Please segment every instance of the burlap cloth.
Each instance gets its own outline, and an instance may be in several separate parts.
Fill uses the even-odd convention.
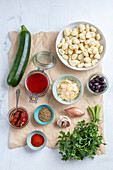
[[[100,133],[104,134],[104,125],[103,120],[104,122],[103,101],[103,95],[100,95],[96,96],[92,95],[87,91],[86,84],[87,79],[89,75],[95,72],[102,72],[102,65],[100,64],[95,68],[94,69],[82,72],[78,71],[72,70],[65,66],[58,58],[55,51],[55,43],[58,32],[42,32],[32,35],[31,52],[28,65],[24,75],[20,83],[17,87],[14,88],[10,87],[9,94],[9,104],[10,108],[14,107],[15,106],[16,96],[16,88],[20,88],[21,92],[19,101],[19,105],[25,107],[28,111],[30,115],[30,121],[27,126],[22,129],[18,129],[10,128],[10,132],[9,145],[10,148],[15,148],[23,146],[27,145],[26,144],[26,140],[27,136],[31,131],[36,130],[40,130],[44,132],[47,136],[47,146],[51,148],[55,148],[55,146],[59,132],[62,130],[56,124],[56,122],[57,118],[61,115],[67,115],[63,110],[72,106],[77,106],[81,108],[86,112],[84,116],[77,118],[72,118],[72,117],[68,115],[71,118],[72,123],[70,127],[62,129],[66,132],[70,129],[71,132],[75,126],[76,126],[78,121],[85,119],[87,122],[91,120],[91,116],[87,113],[86,109],[88,105],[93,106],[97,104],[101,104],[102,108],[100,115],[101,123],[99,123],[99,127]],[[24,82],[26,76],[30,71],[38,69],[33,65],[32,59],[35,54],[39,52],[40,51],[50,51],[55,54],[57,61],[57,63],[55,67],[50,70],[46,71],[45,71],[48,75],[50,79],[50,86],[48,91],[45,96],[39,98],[38,102],[37,104],[29,103],[29,92],[25,89]],[[81,99],[76,103],[74,105],[68,106],[63,105],[56,101],[54,97],[53,96],[52,91],[51,89],[54,82],[59,76],[63,75],[65,74],[70,74],[74,75],[80,79],[83,84],[84,88],[84,93]],[[37,106],[41,104],[46,104],[44,103],[51,105],[53,108],[55,112],[55,117],[54,121],[50,124],[45,126],[39,125],[34,119],[34,112]],[[13,61],[16,52],[18,41],[18,37],[19,33],[12,31],[14,32],[10,32],[10,36],[12,44],[12,45],[10,53],[10,68]],[[105,146],[101,145],[101,151],[97,153],[100,154],[104,154],[105,152]]]

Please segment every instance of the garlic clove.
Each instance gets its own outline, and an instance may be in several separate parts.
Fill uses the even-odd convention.
[[[60,116],[60,117],[57,121],[57,125],[60,127],[69,127],[71,124],[71,120],[66,116]]]
[[[68,120],[67,123],[66,127],[69,127],[70,126],[70,122]]]

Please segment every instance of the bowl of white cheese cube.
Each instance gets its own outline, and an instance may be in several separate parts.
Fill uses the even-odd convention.
[[[91,69],[98,65],[102,60],[104,56],[106,49],[106,43],[105,38],[102,32],[94,25],[90,23],[86,22],[76,22],[68,25],[60,31],[57,37],[56,42],[56,52],[58,56],[62,63],[66,65],[68,67],[74,70],[83,71]]]

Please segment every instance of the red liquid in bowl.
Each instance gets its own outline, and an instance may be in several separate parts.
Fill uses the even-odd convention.
[[[27,82],[27,86],[30,92],[38,94],[43,92],[47,89],[48,83],[48,81],[45,75],[40,73],[33,73],[35,74],[32,74],[28,77]]]

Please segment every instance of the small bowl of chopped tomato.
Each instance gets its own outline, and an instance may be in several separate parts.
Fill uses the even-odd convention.
[[[17,129],[23,128],[24,127],[28,124],[30,116],[29,118],[29,114],[27,110],[23,107],[18,107],[16,114],[15,113],[16,108],[15,107],[11,109],[10,109],[8,113],[8,117],[9,125],[14,128]]]
[[[47,142],[47,138],[45,134],[41,131],[37,130],[36,130],[34,131],[33,131],[30,133],[29,134],[27,137],[27,144],[30,149],[37,151],[38,149],[38,151],[42,149],[46,146]]]

